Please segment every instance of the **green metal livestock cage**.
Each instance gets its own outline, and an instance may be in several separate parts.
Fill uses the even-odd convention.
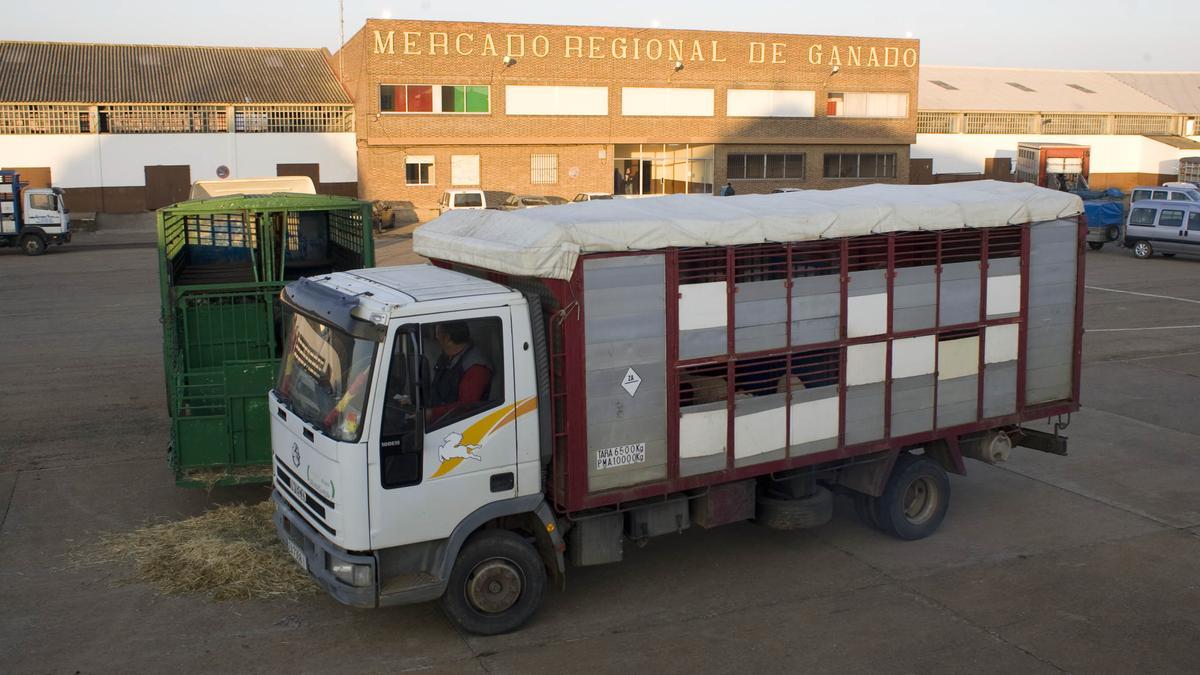
[[[284,329],[278,295],[285,283],[300,277],[374,266],[370,203],[344,197],[284,193],[265,195],[239,195],[181,202],[158,210],[157,218],[166,386],[171,426],[169,458],[179,486],[222,485],[268,481],[271,450],[266,392],[274,385]]]

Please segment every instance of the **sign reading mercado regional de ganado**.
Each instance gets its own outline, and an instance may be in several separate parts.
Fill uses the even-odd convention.
[[[373,54],[416,56],[509,56],[515,58],[543,58],[636,60],[722,63],[736,61],[752,64],[775,64],[802,63],[811,65],[846,66],[869,68],[914,68],[918,60],[917,48],[908,48],[813,42],[797,43],[758,41],[749,41],[736,50],[726,48],[719,39],[587,36],[583,35],[554,35],[515,33],[373,30]]]

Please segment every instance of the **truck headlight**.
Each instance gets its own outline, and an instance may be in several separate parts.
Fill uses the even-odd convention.
[[[371,585],[373,581],[371,574],[372,568],[368,565],[361,565],[330,558],[328,564],[329,571],[333,573],[335,577],[347,584],[357,587],[366,587]]]

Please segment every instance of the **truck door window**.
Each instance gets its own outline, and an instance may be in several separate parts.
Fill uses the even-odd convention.
[[[57,206],[54,195],[50,194],[32,194],[30,197],[30,208],[38,210],[57,211]]]
[[[427,324],[422,327],[422,354],[432,373],[424,383],[425,416],[427,421],[427,431],[432,431],[499,406],[505,401],[504,364],[504,340],[501,320],[497,317],[489,317]]]
[[[1179,229],[1184,221],[1184,212],[1181,210],[1163,210],[1160,215],[1158,224],[1161,227],[1172,229]]]
[[[418,362],[415,329],[403,328],[397,332],[387,372],[384,407],[379,434],[381,481],[384,488],[401,487],[420,483],[422,475],[423,436],[420,432],[421,423],[416,369]]]

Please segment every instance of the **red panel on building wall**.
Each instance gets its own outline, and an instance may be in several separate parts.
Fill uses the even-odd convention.
[[[409,85],[407,88],[407,112],[433,112],[433,87],[426,85]]]

